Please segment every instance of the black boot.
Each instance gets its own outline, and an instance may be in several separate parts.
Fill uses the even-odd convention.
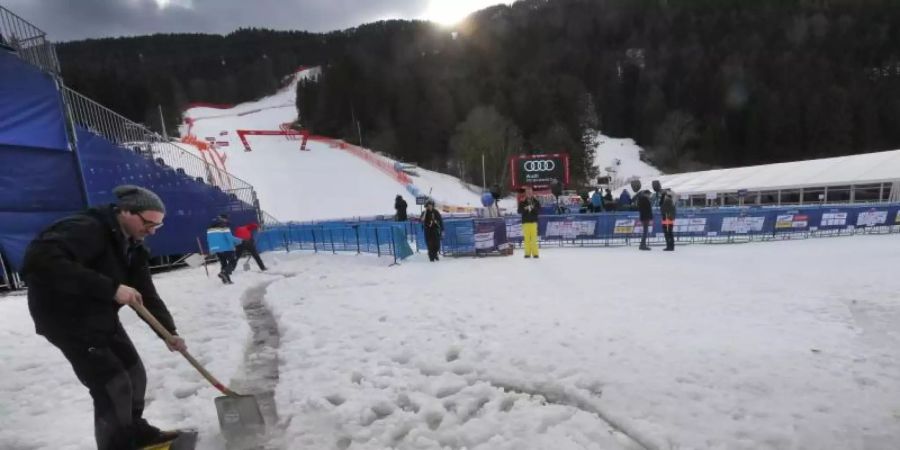
[[[151,425],[147,421],[142,418],[137,421],[133,427],[134,431],[133,435],[135,444],[138,449],[145,447],[164,443],[173,440],[179,436],[179,431],[165,431]]]

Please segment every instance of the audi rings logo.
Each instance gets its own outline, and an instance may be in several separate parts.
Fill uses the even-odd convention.
[[[545,172],[554,171],[556,164],[556,162],[552,160],[528,160],[524,162],[524,170],[528,172]]]

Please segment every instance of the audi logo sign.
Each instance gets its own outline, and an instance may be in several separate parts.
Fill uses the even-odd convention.
[[[524,170],[528,172],[546,172],[553,171],[557,165],[555,161],[551,160],[526,160],[523,166]]]
[[[514,189],[524,186],[530,186],[540,189],[548,188],[557,183],[567,185],[569,181],[569,159],[567,154],[539,154],[535,155],[520,155],[511,157],[509,161],[512,175],[511,180]]]

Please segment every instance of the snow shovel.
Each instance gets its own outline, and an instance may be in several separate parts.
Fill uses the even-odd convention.
[[[265,423],[257,399],[251,395],[239,395],[221,383],[211,374],[189,353],[185,350],[179,351],[188,361],[207,381],[225,395],[217,397],[215,401],[219,421],[224,437],[229,443],[238,442],[252,442],[265,434]],[[165,328],[142,304],[133,304],[133,309],[158,333],[167,341],[172,339],[172,335]]]

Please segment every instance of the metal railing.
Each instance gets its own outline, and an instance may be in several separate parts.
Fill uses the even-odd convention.
[[[265,228],[284,225],[283,223],[272,216],[268,213],[260,209],[260,224]]]
[[[250,206],[256,206],[256,195],[252,185],[207,162],[145,127],[132,121],[87,97],[63,85],[63,96],[73,123],[105,138],[115,144],[151,160],[161,166],[165,166],[196,180],[217,187],[224,192]]]
[[[0,47],[6,47],[14,51],[23,59],[34,65],[54,74],[59,74],[60,68],[54,45],[46,39],[46,33],[30,23],[2,6],[0,6]]]

